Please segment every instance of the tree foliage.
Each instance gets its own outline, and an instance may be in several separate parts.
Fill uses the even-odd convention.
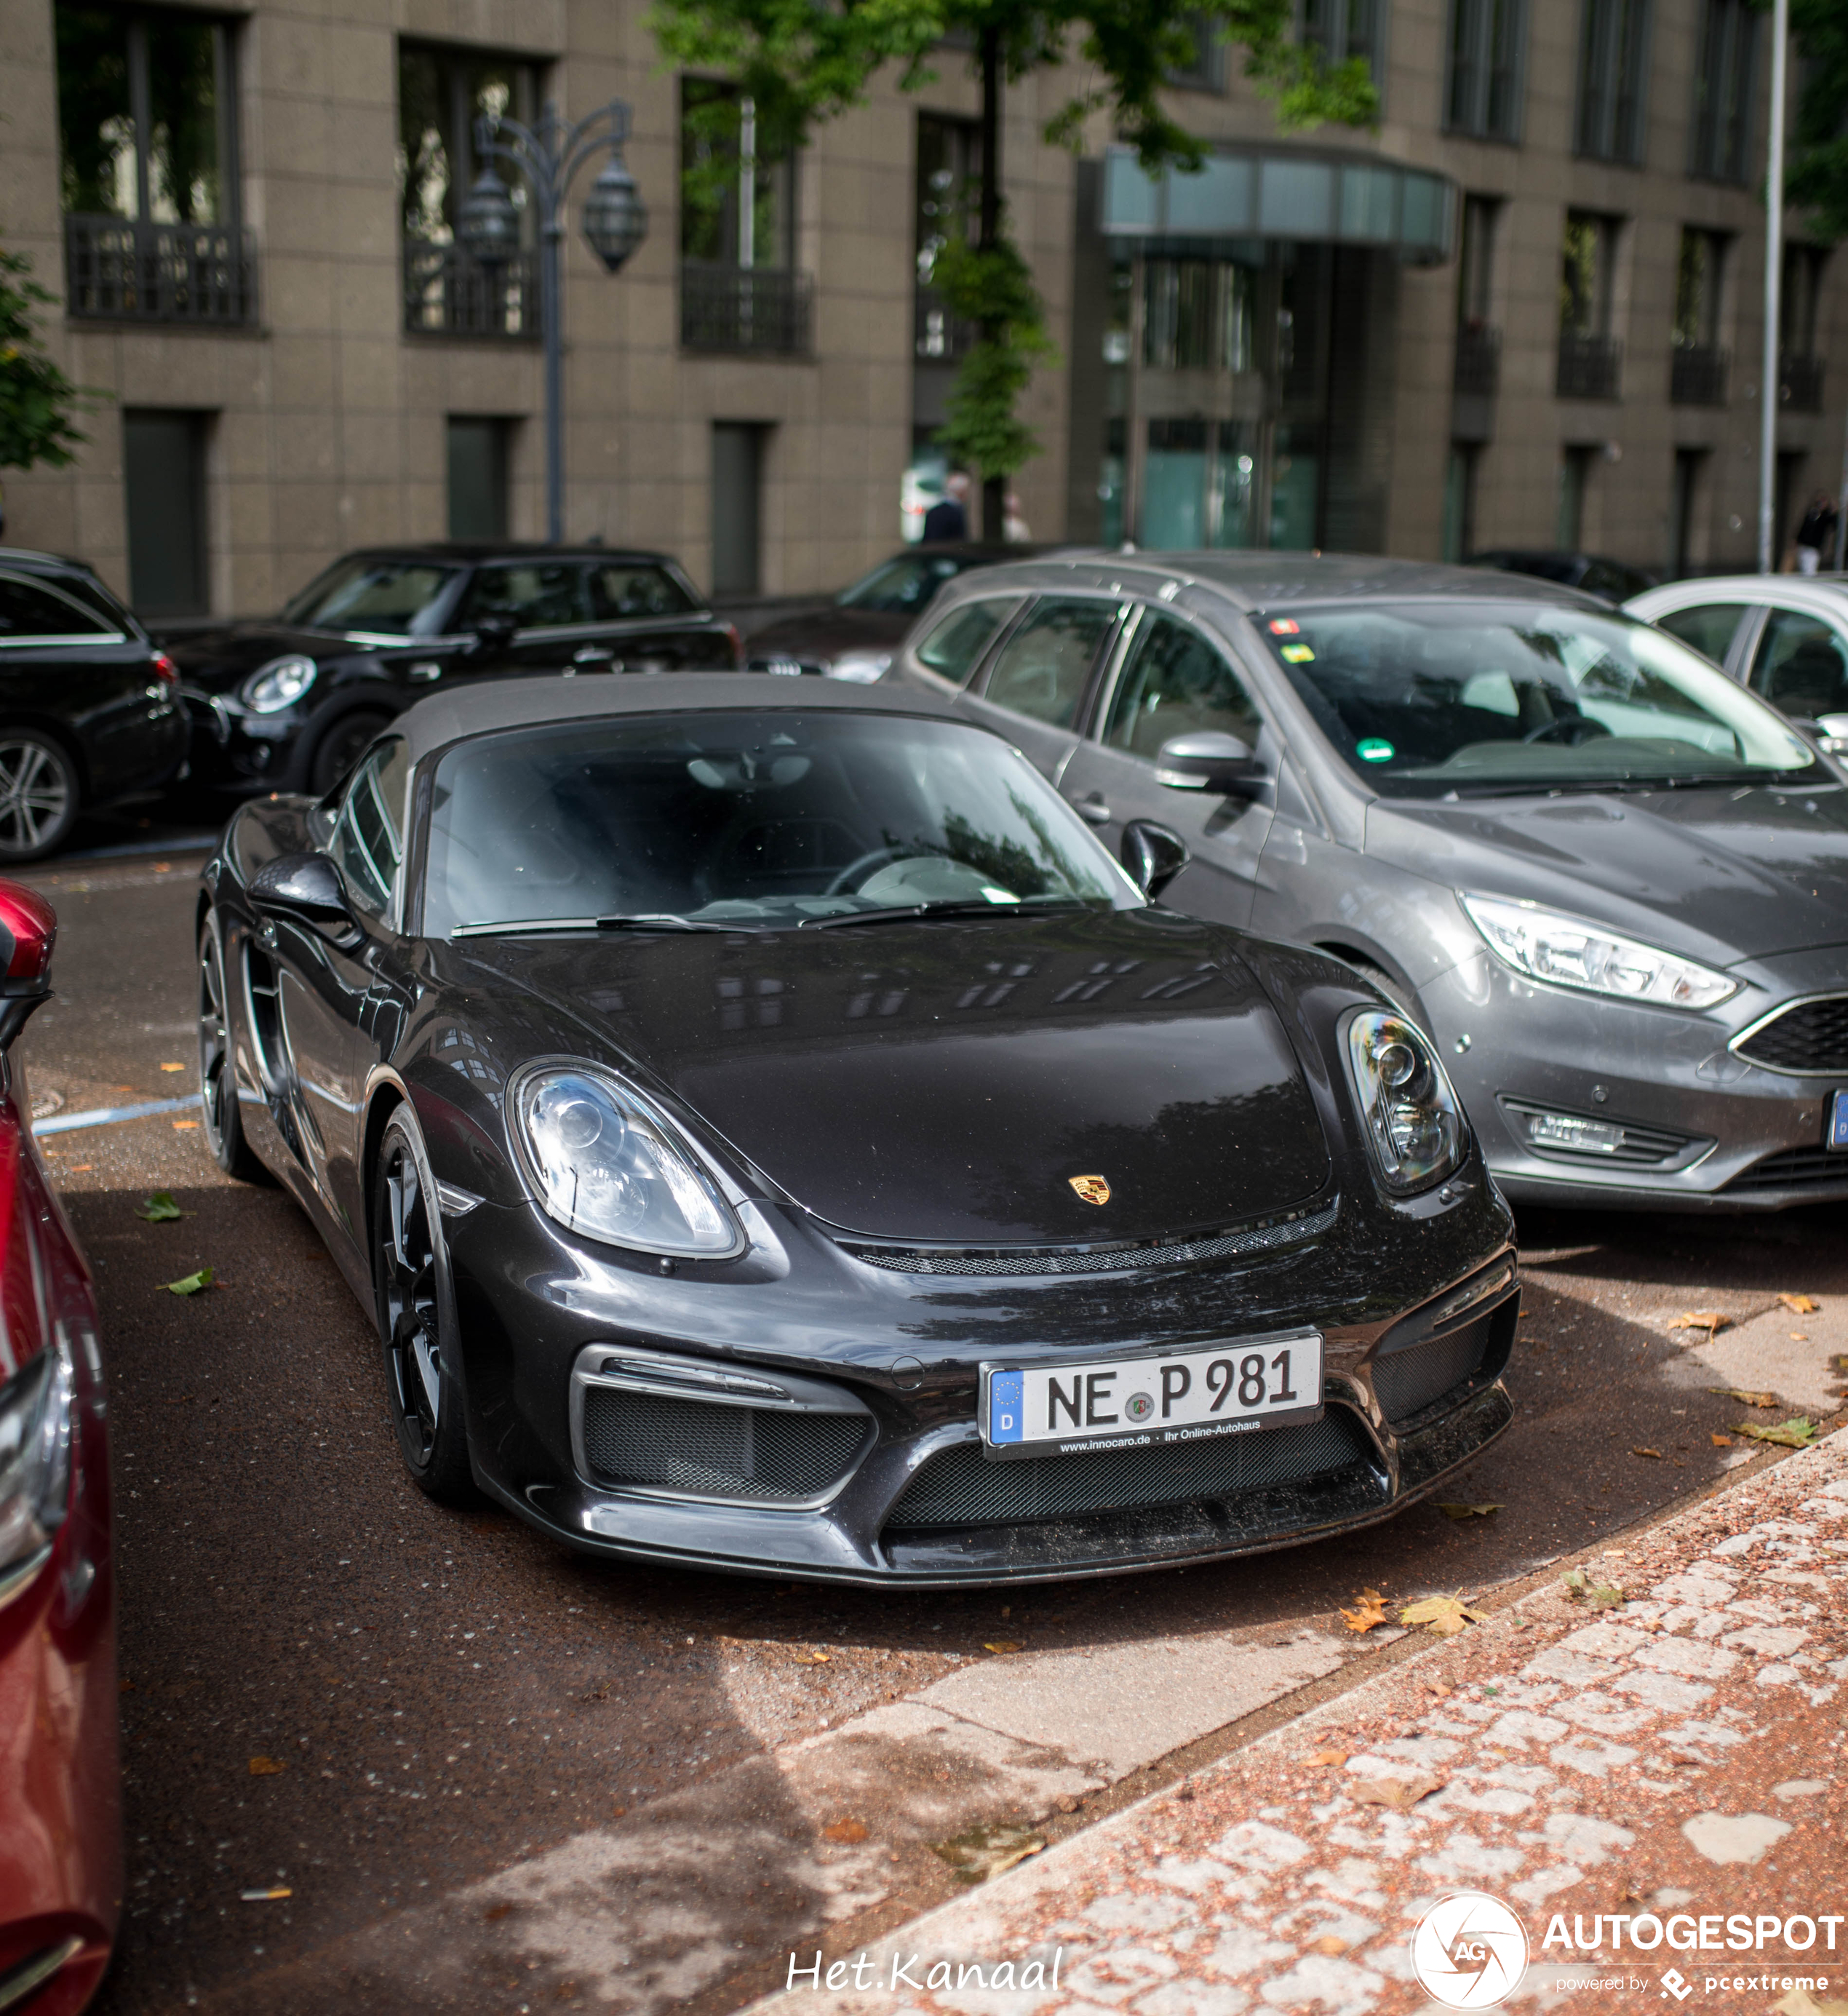
[[[1809,211],[1810,228],[1832,243],[1848,236],[1848,10],[1841,0],[1792,0],[1791,15],[1793,37],[1802,61],[1800,95],[1787,158],[1786,195],[1790,204]]]
[[[73,414],[85,396],[43,350],[33,319],[37,308],[56,299],[30,279],[31,261],[25,255],[0,250],[0,466],[27,470],[39,463],[60,467],[72,461],[76,447],[86,438],[74,425]]]
[[[1150,171],[1198,170],[1206,150],[1162,105],[1162,87],[1197,62],[1198,27],[1245,52],[1244,71],[1287,128],[1374,123],[1378,98],[1363,59],[1331,64],[1316,44],[1296,38],[1295,0],[1209,0],[1201,7],[1173,0],[656,0],[649,20],[664,53],[679,67],[727,76],[756,104],[760,147],[776,156],[804,145],[816,126],[865,101],[875,73],[895,64],[901,88],[913,91],[935,79],[931,63],[946,36],[966,36],[991,59],[978,64],[990,113],[1003,84],[1070,62],[1079,85],[1043,129],[1050,143],[1075,147],[1087,119],[1101,113]],[[951,396],[944,443],[995,485],[1031,458],[1038,445],[1017,411],[1034,365],[1054,353],[1028,267],[1009,236],[996,161],[987,159],[982,214],[992,221],[992,232],[954,240],[938,256],[932,279],[953,314],[977,324],[980,337],[965,358]]]

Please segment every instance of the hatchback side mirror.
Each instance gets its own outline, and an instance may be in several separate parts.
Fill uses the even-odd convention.
[[[1820,746],[1827,752],[1837,754],[1848,753],[1848,714],[1829,713],[1817,717],[1816,725]]]
[[[1266,776],[1248,745],[1239,737],[1222,731],[1200,731],[1173,738],[1162,746],[1157,758],[1156,781],[1169,788],[1209,792],[1219,795],[1252,796]]]
[[[50,996],[49,967],[58,925],[55,912],[42,896],[23,884],[0,881],[0,1053],[9,1046],[34,1011]]]
[[[1185,843],[1169,829],[1149,820],[1132,820],[1125,826],[1121,844],[1121,857],[1124,866],[1143,894],[1153,902],[1187,864],[1191,858]]]
[[[251,877],[248,892],[252,905],[261,913],[307,925],[338,947],[352,944],[361,936],[338,872],[327,855],[314,851],[283,855],[268,862]]]

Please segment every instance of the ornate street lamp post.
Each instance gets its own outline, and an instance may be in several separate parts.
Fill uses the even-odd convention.
[[[630,109],[624,102],[613,101],[575,124],[567,124],[549,101],[535,126],[486,114],[476,124],[477,153],[510,161],[522,172],[536,202],[541,232],[541,320],[545,358],[547,538],[553,545],[562,539],[563,461],[560,281],[564,201],[571,183],[581,166],[605,146],[609,157],[582,206],[580,224],[585,239],[608,272],[615,273],[643,242],[648,228],[646,210],[620,151],[630,129]],[[517,250],[521,219],[506,185],[490,166],[485,167],[461,208],[457,233],[475,257],[493,274]]]

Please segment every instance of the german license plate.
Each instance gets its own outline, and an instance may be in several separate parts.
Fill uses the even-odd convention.
[[[1828,1148],[1835,1150],[1848,1150],[1848,1089],[1837,1089],[1832,1095],[1826,1140]]]
[[[1322,1416],[1323,1339],[1316,1331],[1301,1331],[1256,1337],[1190,1351],[1046,1366],[982,1366],[979,1419],[985,1455],[994,1460],[1077,1453],[1107,1447],[1167,1445],[1311,1422]]]

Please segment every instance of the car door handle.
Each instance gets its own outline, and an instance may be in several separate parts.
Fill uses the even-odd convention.
[[[574,653],[571,663],[580,667],[613,662],[614,654],[611,648],[587,644]]]
[[[440,679],[444,668],[439,662],[420,662],[410,666],[407,677],[412,682],[430,682]]]
[[[1092,825],[1101,827],[1109,824],[1112,816],[1110,807],[1100,793],[1093,790],[1084,798],[1075,802],[1075,808],[1082,818]]]

